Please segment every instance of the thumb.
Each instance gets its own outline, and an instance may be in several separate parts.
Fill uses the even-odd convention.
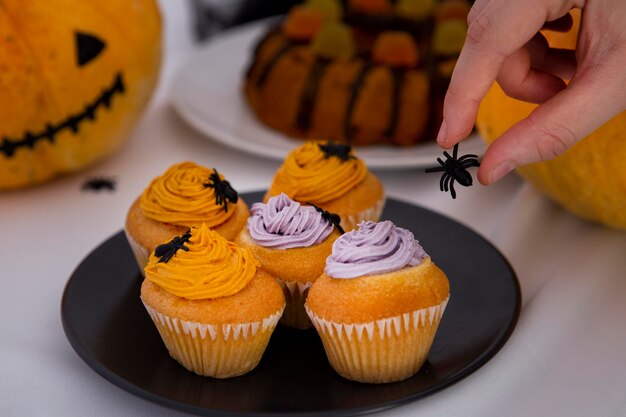
[[[606,62],[601,68],[597,68],[575,77],[566,88],[535,109],[530,115],[513,126],[487,148],[478,172],[478,178],[481,183],[486,185],[494,183],[518,166],[553,159],[564,152],[578,141],[592,132],[614,116],[623,111],[625,106],[623,92],[626,87],[626,77],[612,69],[610,63]]]

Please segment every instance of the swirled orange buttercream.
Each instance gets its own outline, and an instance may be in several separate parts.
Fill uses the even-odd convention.
[[[321,149],[320,145],[326,145],[328,142],[317,142],[311,141],[305,143],[291,152],[277,172],[274,178],[271,191],[283,192],[296,201],[316,203],[325,203],[339,198],[363,181],[367,173],[367,169],[363,161],[355,157],[351,150],[349,159],[344,159],[338,156],[329,156]]]
[[[168,261],[161,261],[166,258],[155,256],[158,250],[152,253],[145,269],[146,278],[170,293],[190,300],[211,299],[230,296],[239,292],[246,286],[255,275],[259,264],[250,250],[228,241],[204,224],[197,228],[191,228],[191,235],[188,240],[182,244],[186,249],[179,247]]]
[[[210,183],[210,176],[213,171],[207,168],[191,162],[181,162],[173,165],[160,176],[154,179],[141,195],[140,200],[140,207],[145,216],[157,221],[187,227],[198,227],[204,223],[210,227],[215,227],[227,221],[233,214],[235,210],[230,208],[231,204],[226,201],[226,206],[216,202],[215,189],[205,185]],[[222,175],[218,176],[223,179]]]

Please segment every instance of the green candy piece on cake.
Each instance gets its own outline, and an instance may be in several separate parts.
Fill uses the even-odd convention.
[[[463,21],[454,19],[442,22],[436,25],[434,30],[432,47],[435,55],[442,56],[458,55],[460,52],[464,44],[467,31],[467,24]]]
[[[342,7],[338,0],[309,0],[305,2],[305,7],[309,9],[314,10],[320,14],[323,18],[325,22],[331,22],[340,21],[343,16],[343,12]]]
[[[423,20],[432,15],[435,7],[435,0],[398,0],[395,6],[395,11],[396,15],[402,17],[413,20]]]
[[[356,47],[352,31],[347,25],[339,22],[332,22],[323,26],[313,39],[311,45],[314,52],[321,57],[333,59],[338,58],[342,58],[346,59],[352,57],[355,53]]]

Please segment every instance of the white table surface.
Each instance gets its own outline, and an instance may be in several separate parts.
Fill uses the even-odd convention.
[[[380,414],[387,416],[626,416],[626,233],[581,221],[551,203],[513,175],[490,187],[459,188],[457,201],[439,191],[437,180],[416,169],[391,172],[377,172],[390,196],[405,199],[447,215],[479,232],[500,249],[517,272],[523,293],[523,309],[515,332],[501,351],[482,368],[457,384],[419,401]],[[0,334],[0,416],[180,416],[185,415],[131,395],[100,377],[79,358],[65,338],[60,319],[60,302],[65,283],[76,266],[94,247],[122,228],[128,206],[149,181],[172,163],[189,159],[208,166],[218,166],[240,192],[266,188],[279,163],[243,154],[206,139],[183,123],[168,103],[168,87],[177,67],[193,50],[188,22],[188,12],[178,0],[163,0],[165,58],[160,87],[132,137],[116,155],[83,172],[35,188],[0,194],[0,314],[3,319]],[[94,176],[115,176],[119,188],[113,193],[81,193],[82,182]]]

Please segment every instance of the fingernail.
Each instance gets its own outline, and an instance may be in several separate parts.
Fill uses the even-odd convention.
[[[446,122],[444,118],[441,125],[438,133],[437,140],[438,144],[441,146],[445,145],[446,141],[446,132],[447,128],[446,127]]]
[[[504,161],[492,169],[489,178],[489,184],[492,184],[496,182],[513,170],[515,167],[514,163],[510,161]]]

